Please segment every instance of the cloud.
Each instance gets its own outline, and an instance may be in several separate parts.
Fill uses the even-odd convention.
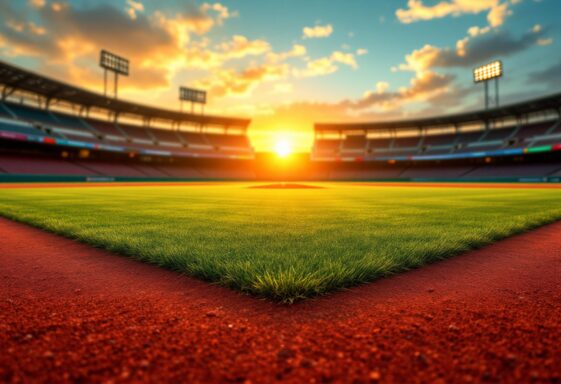
[[[294,77],[300,78],[322,76],[328,75],[336,72],[339,68],[337,64],[347,65],[353,69],[357,69],[358,67],[355,57],[352,53],[347,53],[340,51],[333,51],[330,56],[307,61],[306,69],[294,68],[293,73]]]
[[[231,40],[220,45],[220,49],[230,58],[240,58],[248,56],[257,56],[265,54],[271,50],[271,46],[267,41],[259,39],[255,40],[250,40],[246,37],[241,35],[234,35]]]
[[[362,110],[377,107],[386,110],[396,109],[404,105],[404,103],[417,102],[427,102],[443,94],[451,95],[452,88],[455,77],[451,75],[444,75],[429,71],[425,71],[417,74],[411,81],[409,87],[404,87],[392,92],[388,92],[389,84],[385,82],[377,82],[375,91],[369,91],[365,93],[361,99],[347,102],[349,108],[357,110]]]
[[[401,70],[418,72],[435,68],[450,68],[455,67],[464,68],[482,64],[492,59],[499,57],[508,57],[525,50],[537,43],[544,36],[547,31],[542,28],[534,29],[518,37],[514,37],[508,31],[484,31],[470,28],[470,36],[458,41],[455,49],[436,47],[428,44],[421,48],[413,51],[405,57],[405,62],[397,67]]]
[[[506,1],[502,3],[498,0],[461,0],[441,1],[434,5],[425,5],[422,0],[409,0],[406,9],[397,9],[396,14],[399,21],[407,24],[419,21],[436,19],[450,16],[457,17],[463,14],[477,14],[483,12],[488,12],[487,18],[491,27],[496,27],[503,24],[505,19],[511,12],[508,7],[512,4],[516,4],[518,1]]]
[[[290,58],[301,57],[305,56],[307,53],[307,49],[304,45],[298,44],[294,44],[290,51],[282,52],[278,53],[274,52],[270,52],[267,56],[267,60],[270,62],[277,62],[284,61]]]
[[[505,1],[505,3],[497,5],[491,8],[491,9],[487,16],[487,19],[491,27],[497,27],[503,24],[507,16],[512,14],[512,11],[508,9],[509,3]]]
[[[537,71],[532,73],[528,76],[527,83],[530,84],[542,84],[546,86],[553,91],[557,91],[561,85],[561,60],[548,67]]]
[[[197,86],[208,90],[213,97],[221,97],[235,95],[248,95],[256,86],[265,82],[277,80],[285,78],[288,74],[289,70],[287,64],[266,64],[256,65],[239,71],[232,69],[223,69],[215,71],[207,78],[196,81]]]
[[[354,69],[357,69],[358,67],[357,63],[353,54],[351,53],[345,53],[340,51],[336,51],[331,54],[331,55],[330,59],[334,62],[338,62],[339,63],[344,64]]]
[[[88,88],[99,89],[99,69],[97,65],[99,50],[103,48],[128,58],[131,62],[131,76],[120,83],[123,93],[136,99],[143,99],[143,94],[135,91],[155,91],[168,94],[173,82],[187,75],[185,71],[195,69],[202,73],[190,83],[208,88],[212,98],[238,95],[245,96],[254,91],[260,84],[279,81],[281,85],[272,85],[276,92],[287,93],[294,85],[288,86],[289,78],[324,76],[334,73],[342,66],[358,67],[354,54],[335,50],[329,57],[309,58],[306,46],[294,43],[288,51],[275,52],[269,42],[263,39],[253,39],[237,34],[219,43],[212,43],[210,32],[238,13],[219,3],[190,3],[172,12],[163,8],[148,13],[141,0],[123,0],[125,6],[120,8],[108,3],[77,5],[65,2],[28,0],[28,8],[15,7],[9,0],[0,0],[0,11],[7,21],[0,27],[0,54],[15,57],[30,57],[38,59],[36,70]],[[310,36],[318,37],[330,35],[333,30],[331,25],[311,27]]]
[[[363,48],[360,48],[356,50],[356,54],[359,56],[366,55],[368,52],[368,50]]]
[[[334,64],[332,59],[328,57],[325,57],[317,59],[308,61],[305,69],[294,69],[293,73],[295,77],[309,77],[322,76],[334,73],[338,70],[338,67]]]
[[[186,68],[195,68],[211,71],[224,65],[228,60],[261,55],[271,51],[269,43],[263,40],[252,40],[240,35],[235,35],[228,41],[221,44],[214,50],[209,47],[210,41],[204,35],[236,14],[218,3],[191,4],[170,15],[160,10],[147,15],[140,1],[128,0],[123,10],[108,4],[101,4],[79,8],[66,3],[31,1],[26,12],[20,11],[9,2],[0,0],[0,11],[9,21],[0,27],[0,49],[5,55],[40,58],[40,70],[86,87],[99,87],[99,70],[97,66],[99,50],[103,48],[131,59],[131,76],[122,82],[123,90],[169,89],[173,78],[177,72]],[[36,20],[37,24],[26,21],[31,19]],[[56,68],[65,68],[65,74]]]
[[[551,45],[553,42],[553,38],[545,38],[541,39],[538,39],[536,42],[538,45],[543,46]]]
[[[284,93],[288,93],[292,92],[293,88],[293,84],[289,83],[279,83],[274,85],[274,92],[278,94]]]
[[[127,0],[127,4],[128,6],[126,10],[127,13],[131,19],[136,20],[137,16],[137,12],[144,12],[144,5],[139,1],[131,0]]]
[[[329,37],[332,33],[333,32],[333,28],[331,24],[327,24],[327,25],[320,26],[322,25],[317,25],[313,27],[304,27],[303,30],[303,38],[307,39],[316,38],[324,38]]]
[[[29,4],[34,7],[39,8],[41,8],[45,6],[46,4],[46,0],[29,0]]]

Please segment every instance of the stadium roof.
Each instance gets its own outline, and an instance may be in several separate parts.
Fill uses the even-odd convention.
[[[394,121],[372,122],[344,123],[315,123],[315,131],[337,131],[360,130],[387,130],[421,128],[444,126],[494,120],[501,118],[526,115],[530,113],[548,110],[554,110],[561,111],[561,92],[557,94],[492,109],[449,115],[440,116],[425,118]]]
[[[1,95],[17,90],[30,92],[52,100],[59,100],[87,107],[94,107],[109,110],[121,114],[131,114],[151,118],[156,118],[175,121],[183,121],[204,124],[231,126],[245,129],[250,124],[250,119],[245,119],[207,115],[200,115],[153,107],[107,97],[100,94],[67,84],[0,61],[0,83],[5,87]]]

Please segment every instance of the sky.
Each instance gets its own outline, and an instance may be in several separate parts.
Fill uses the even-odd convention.
[[[483,88],[472,81],[472,68],[497,59],[503,60],[505,75],[500,81],[501,105],[557,92],[561,86],[561,30],[559,26],[561,0],[281,0],[164,1],[160,0],[0,0],[0,59],[99,92],[103,90],[102,71],[98,66],[100,49],[104,48],[131,60],[131,76],[120,79],[119,98],[179,110],[178,86],[187,86],[208,90],[207,113],[252,118],[249,134],[256,151],[270,151],[280,141],[289,142],[295,151],[308,152],[313,142],[313,122],[379,121],[445,114],[483,108]]]

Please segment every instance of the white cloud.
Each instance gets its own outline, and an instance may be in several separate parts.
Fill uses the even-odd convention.
[[[136,20],[137,18],[137,13],[140,12],[144,12],[144,5],[139,1],[131,0],[127,0],[127,2],[128,8],[126,9],[127,13],[132,20]]]
[[[312,27],[304,27],[303,30],[303,38],[307,39],[316,38],[325,38],[330,36],[333,32],[333,28],[331,24],[326,24],[328,25],[319,25]]]
[[[544,38],[542,39],[538,39],[537,42],[538,45],[543,46],[551,45],[553,43],[553,39],[551,38]]]
[[[406,9],[398,9],[395,14],[400,22],[408,24],[417,21],[437,19],[451,16],[456,17],[465,14],[477,14],[483,12],[488,12],[487,18],[491,27],[496,27],[503,24],[507,16],[512,13],[508,6],[518,3],[516,1],[486,0],[459,0],[441,1],[434,5],[425,5],[422,0],[409,0]]]

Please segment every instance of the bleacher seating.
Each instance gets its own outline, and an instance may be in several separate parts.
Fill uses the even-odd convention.
[[[347,136],[343,141],[335,140],[317,139],[314,144],[313,154],[317,156],[325,156],[335,158],[349,154],[357,156],[372,156],[397,157],[423,155],[466,154],[472,152],[476,153],[513,148],[528,148],[543,145],[561,144],[561,128],[556,126],[557,120],[553,120],[544,122],[524,125],[520,127],[512,126],[473,131],[459,131],[455,133],[439,134],[425,134],[421,135],[390,138],[368,139],[367,145],[363,145],[366,136],[360,135]]]
[[[88,144],[105,144],[112,147],[121,147],[136,152],[149,151],[153,154],[160,153],[183,156],[207,156],[222,155],[227,156],[240,154],[252,156],[253,151],[246,135],[236,134],[220,134],[185,131],[174,131],[167,129],[142,127],[128,124],[120,124],[88,118],[83,118],[59,112],[53,112],[31,108],[32,107],[11,103],[0,103],[0,131],[23,135],[48,136],[52,139],[61,139],[60,144],[64,145],[64,140],[71,140],[73,145],[79,145],[79,141]],[[5,134],[4,139],[8,138]]]
[[[165,166],[156,166],[155,168],[169,177],[182,178],[191,178],[195,179],[199,178],[203,178],[203,174],[194,167],[190,166],[177,166],[167,165]]]
[[[396,138],[394,141],[393,148],[414,148],[418,146],[421,138],[422,137],[416,136],[412,137],[404,137]]]
[[[543,177],[548,176],[557,171],[561,170],[561,164],[555,163],[548,163],[544,164],[514,164],[492,165],[487,165],[475,168],[475,169],[465,175],[466,178],[496,178],[497,176],[504,177],[514,177],[518,178],[531,177]]]
[[[190,146],[193,145],[197,146],[201,146],[209,148],[211,147],[209,143],[206,139],[204,135],[202,133],[198,133],[186,131],[179,131],[178,133],[181,138],[186,144]]]
[[[509,127],[511,128],[507,128],[493,129],[489,130],[486,135],[482,137],[483,142],[484,141],[492,141],[505,140],[511,136],[515,131],[517,127]]]
[[[168,130],[162,129],[153,129],[151,132],[159,144],[172,143],[177,144],[181,144],[180,140],[175,131]]]
[[[315,141],[315,148],[318,153],[326,154],[335,154],[339,151],[340,147],[340,140],[324,140],[320,139]]]
[[[223,149],[232,148],[249,148],[249,143],[246,136],[240,135],[234,135],[212,134],[206,134],[206,138],[209,143],[214,146],[218,148],[225,148]]]
[[[110,177],[139,178],[145,179],[154,178],[175,178],[198,179],[208,178],[219,179],[249,179],[256,177],[251,169],[245,166],[230,166],[201,164],[197,165],[161,164],[145,164],[137,162],[131,162],[123,163],[111,161],[85,160],[70,160],[57,157],[16,155],[6,155],[0,154],[0,174],[27,175],[47,175],[70,176],[99,177],[103,178]]]
[[[87,132],[91,132],[93,131],[92,127],[87,124],[84,119],[78,117],[55,112],[51,112],[55,119],[56,119],[57,125],[62,127],[69,128],[75,130],[83,130]]]
[[[149,134],[147,128],[123,124],[119,124],[119,126],[124,133],[132,140],[138,140],[152,142],[154,141],[153,137]]]
[[[0,167],[5,173],[14,174],[52,175],[59,175],[66,176],[70,175],[79,176],[94,176],[99,174],[96,172],[69,161],[45,157],[39,158],[30,157],[22,155],[0,155]]]
[[[471,143],[478,142],[480,138],[484,135],[484,131],[477,131],[473,132],[469,131],[471,132],[463,132],[457,135],[457,139],[456,144],[458,146],[463,146]]]
[[[31,122],[39,123],[49,125],[57,125],[57,121],[49,112],[24,105],[10,103],[6,103],[5,106],[16,115],[19,119]]]
[[[0,131],[10,132],[27,135],[45,136],[44,132],[32,126],[27,123],[19,122],[11,120],[7,120],[2,118],[0,121]]]
[[[0,117],[12,118],[14,117],[12,113],[6,108],[2,102],[0,102]]]
[[[81,161],[76,163],[86,169],[90,170],[93,174],[106,176],[113,177],[146,177],[147,175],[135,168],[127,164],[111,163],[107,162],[85,161]]]
[[[447,134],[443,135],[434,135],[426,136],[424,137],[423,146],[431,147],[435,146],[439,146],[446,145],[451,146],[456,143],[455,142],[457,138],[457,134]]]
[[[392,142],[392,139],[388,138],[384,138],[386,139],[369,139],[368,142],[368,147],[370,151],[374,150],[378,148],[389,148]],[[417,143],[418,142],[418,138],[416,138]]]
[[[349,135],[343,140],[342,149],[344,151],[360,151],[364,152],[364,151],[366,147],[367,140],[365,135]]]

